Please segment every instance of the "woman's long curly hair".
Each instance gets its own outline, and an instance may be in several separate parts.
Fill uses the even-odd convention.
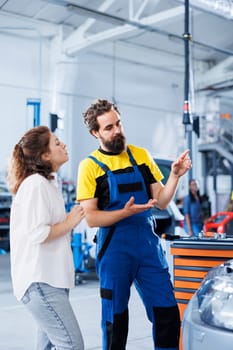
[[[9,164],[7,174],[7,180],[9,187],[10,191],[15,195],[20,185],[25,178],[33,174],[37,173],[43,176],[47,179],[51,179],[54,177],[50,174],[53,171],[51,163],[42,159],[42,155],[50,151],[49,146],[51,132],[49,128],[45,126],[38,126],[27,131],[17,144],[14,146],[11,158]]]

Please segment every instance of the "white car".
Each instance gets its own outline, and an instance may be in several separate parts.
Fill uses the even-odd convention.
[[[200,287],[190,301],[185,311],[182,324],[183,346],[183,350],[233,350],[233,260],[230,260],[216,267],[211,269],[203,281]]]

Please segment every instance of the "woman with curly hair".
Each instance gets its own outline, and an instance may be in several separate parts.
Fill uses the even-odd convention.
[[[67,215],[63,198],[57,179],[57,173],[59,169],[68,159],[68,153],[64,144],[45,126],[39,126],[29,130],[14,147],[7,175],[9,187],[14,196],[11,211],[10,225],[11,273],[14,293],[17,299],[25,305],[32,315],[38,325],[36,345],[37,350],[61,349],[84,350],[84,345],[82,335],[76,318],[69,300],[69,289],[74,287],[74,270],[72,252],[70,244],[70,232],[81,220],[84,216],[83,208],[75,205]]]

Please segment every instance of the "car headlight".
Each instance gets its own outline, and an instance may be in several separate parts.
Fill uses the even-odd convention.
[[[222,328],[228,330],[233,330],[233,260],[231,260],[211,270],[203,281],[200,288],[197,292],[198,303],[199,307],[200,317],[205,323],[214,327]]]

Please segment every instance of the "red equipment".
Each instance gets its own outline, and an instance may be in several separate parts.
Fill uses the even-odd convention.
[[[205,220],[204,227],[204,236],[211,237],[213,237],[215,233],[220,234],[226,234],[226,236],[233,236],[233,212],[219,212]]]

